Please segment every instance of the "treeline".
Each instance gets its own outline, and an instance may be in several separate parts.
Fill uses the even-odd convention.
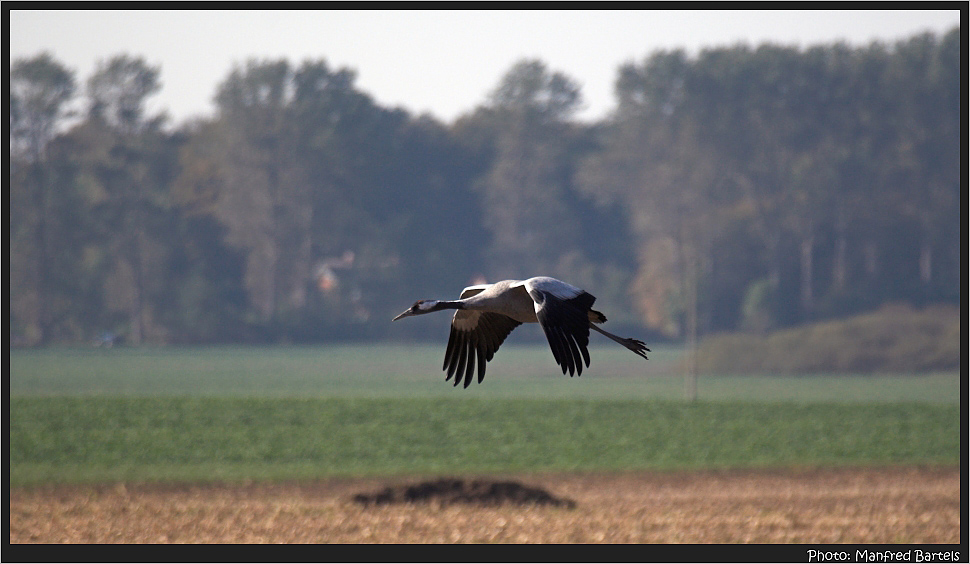
[[[354,85],[355,72],[324,61],[251,60],[232,69],[216,89],[214,116],[172,127],[163,115],[147,115],[146,101],[160,89],[159,68],[126,53],[102,62],[84,83],[47,53],[10,63],[9,251],[11,340],[15,345],[89,341],[108,331],[132,343],[291,342],[411,337],[423,324],[402,328],[387,321],[418,298],[449,298],[474,281],[552,275],[589,288],[614,323],[649,327],[656,337],[731,330],[759,331],[867,311],[886,302],[960,304],[961,38],[958,27],[942,37],[926,34],[890,45],[878,43],[858,48],[835,44],[802,49],[771,45],[712,48],[692,57],[681,51],[660,51],[618,69],[613,113],[598,123],[580,123],[581,89],[573,79],[533,59],[515,63],[482,104],[450,124],[380,105]]]

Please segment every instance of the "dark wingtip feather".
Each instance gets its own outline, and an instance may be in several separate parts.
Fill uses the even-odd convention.
[[[476,354],[472,349],[474,348],[474,344],[470,338],[465,353],[467,356],[467,363],[464,378],[464,382],[463,387],[466,388],[470,385],[475,369]]]
[[[483,381],[488,360],[486,350],[484,346],[481,345],[477,348],[478,352],[478,382],[479,384]]]

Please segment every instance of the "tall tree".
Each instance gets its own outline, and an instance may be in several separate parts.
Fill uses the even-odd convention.
[[[105,194],[95,210],[101,220],[103,238],[113,260],[110,291],[112,305],[127,313],[127,339],[134,344],[143,343],[153,326],[153,314],[149,298],[149,289],[153,282],[163,279],[157,273],[163,261],[158,255],[165,247],[157,233],[167,206],[167,186],[159,181],[156,152],[163,136],[159,128],[162,118],[145,119],[145,99],[160,89],[158,67],[151,67],[142,58],[121,54],[101,62],[87,83],[89,110],[87,127],[92,129],[92,138],[103,144],[100,153],[88,153],[93,159],[87,162],[89,176]]]
[[[892,164],[893,183],[890,192],[899,214],[915,222],[919,232],[917,267],[919,283],[928,294],[934,277],[934,250],[944,245],[948,226],[959,220],[960,192],[959,153],[960,125],[953,117],[959,115],[959,97],[953,95],[956,90],[954,82],[959,80],[961,67],[952,63],[958,59],[952,33],[945,46],[950,52],[944,52],[935,36],[928,33],[897,43],[891,65],[888,70],[886,87],[895,93],[896,138]],[[948,215],[951,221],[939,221]]]
[[[688,306],[697,303],[698,275],[711,264],[709,259],[714,223],[710,201],[716,178],[700,127],[691,111],[688,87],[692,79],[689,62],[682,50],[669,53],[656,52],[640,65],[629,63],[621,67],[616,84],[617,108],[606,127],[603,151],[587,161],[580,175],[582,188],[589,194],[621,202],[637,240],[639,267],[633,289],[635,300],[644,318],[651,325],[670,335],[682,336],[688,325],[694,327],[698,319],[696,310]]]
[[[564,175],[569,137],[573,134],[570,119],[578,108],[581,100],[579,86],[564,74],[548,70],[540,60],[525,60],[515,64],[503,77],[480,114],[492,128],[495,158],[480,186],[483,196],[485,224],[492,235],[490,251],[492,274],[499,277],[514,277],[526,264],[534,269],[550,271],[561,256],[575,248],[577,219],[566,204],[568,187]]]
[[[30,344],[43,344],[51,337],[52,270],[56,252],[54,232],[58,229],[56,183],[54,171],[48,158],[48,146],[69,115],[68,105],[75,93],[74,73],[63,66],[46,52],[32,58],[15,60],[10,69],[10,175],[9,196],[12,209],[19,212],[10,214],[11,285],[21,297],[11,308],[23,310],[16,316],[24,320],[23,337]]]
[[[259,62],[251,59],[244,67],[236,67],[219,87],[216,97],[221,137],[226,153],[222,168],[224,193],[220,194],[219,217],[229,228],[230,242],[248,250],[246,282],[254,308],[263,322],[272,321],[288,294],[300,304],[308,277],[304,274],[288,272],[292,266],[285,263],[283,256],[288,243],[298,245],[304,240],[312,208],[309,204],[305,175],[295,162],[292,124],[287,113],[292,97],[292,70],[285,60]]]

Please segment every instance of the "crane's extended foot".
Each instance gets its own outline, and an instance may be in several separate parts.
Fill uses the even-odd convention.
[[[590,327],[598,332],[620,344],[645,359],[648,359],[646,352],[651,352],[644,342],[631,338],[625,338],[614,335],[591,323]]]

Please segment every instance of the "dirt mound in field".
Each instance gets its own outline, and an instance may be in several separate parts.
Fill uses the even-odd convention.
[[[354,496],[352,500],[365,506],[404,503],[421,503],[436,502],[442,505],[460,504],[499,505],[507,504],[518,505],[538,505],[571,508],[577,506],[573,500],[555,497],[543,489],[523,485],[517,482],[477,480],[468,482],[453,478],[443,478],[412,485],[391,486],[372,494],[361,493]]]

